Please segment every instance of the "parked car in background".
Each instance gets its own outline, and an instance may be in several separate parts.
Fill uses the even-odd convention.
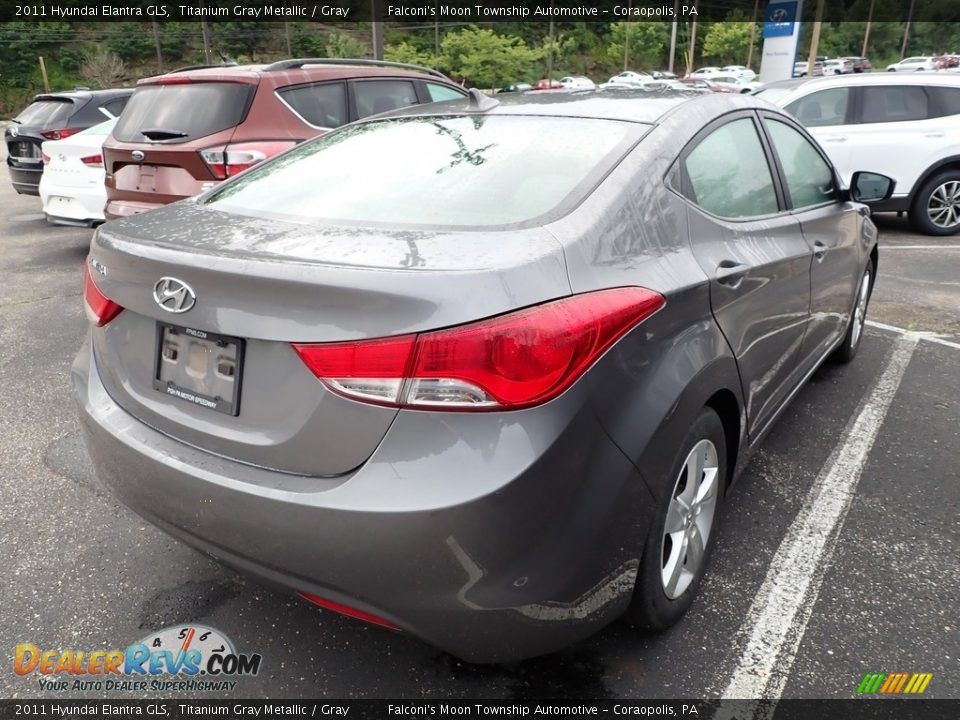
[[[716,93],[739,93],[738,89],[728,84],[719,84],[706,79],[700,78],[687,77],[678,80],[683,83],[691,87]]]
[[[887,72],[902,72],[933,71],[939,69],[939,64],[936,59],[931,56],[917,56],[907,58],[896,63],[891,64],[887,66]]]
[[[541,91],[544,90],[558,90],[565,89],[565,86],[558,80],[547,78],[542,78],[533,85],[533,90]]]
[[[854,56],[842,58],[851,62],[853,66],[853,72],[856,73],[870,72],[872,69],[872,65],[869,59],[865,57]]]
[[[794,77],[806,77],[808,73],[809,64],[807,60],[798,60],[794,65]],[[817,60],[814,64],[813,76],[820,76],[824,74],[824,65],[823,61]]]
[[[642,81],[647,81],[656,78],[650,73],[634,71],[625,71],[611,77],[608,81],[608,83],[628,83]]]
[[[749,93],[761,86],[760,82],[748,81],[744,76],[730,75],[715,75],[710,78],[708,82],[715,85],[726,87],[735,92],[742,93]]]
[[[137,214],[196,194],[298,144],[352,121],[405,106],[463,97],[467,92],[440,72],[409,65],[366,60],[314,59],[288,59],[268,65],[222,66],[190,69],[141,80],[123,116],[104,145],[105,183],[108,199],[104,212],[108,219]]]
[[[7,167],[13,186],[18,194],[38,195],[43,168],[41,146],[44,141],[65,139],[102,122],[120,115],[134,88],[121,89],[93,90],[81,89],[37,95],[30,104],[14,118],[4,131],[4,137],[7,147]]]
[[[670,71],[664,70],[654,70],[649,73],[651,77],[657,80],[672,80],[677,78],[676,73]]]
[[[825,61],[823,67],[823,75],[837,75],[854,73],[854,61],[844,58],[834,58]]]
[[[756,94],[784,108],[796,116],[821,143],[848,184],[854,171],[864,163],[896,180],[895,192],[889,200],[878,206],[878,210],[907,211],[913,224],[919,231],[929,235],[953,235],[960,232],[960,76],[950,73],[913,73],[896,76],[884,72],[827,78],[785,81],[766,85]]]
[[[99,227],[84,268],[90,334],[71,369],[87,450],[102,484],[148,521],[215,558],[289,589],[311,603],[413,635],[470,662],[510,661],[553,651],[588,636],[623,615],[647,631],[670,628],[689,610],[705,573],[728,488],[802,384],[828,356],[849,362],[858,352],[877,264],[877,232],[859,200],[883,199],[890,180],[858,175],[850,191],[841,188],[828,158],[795,119],[749,96],[614,92],[517,94],[497,100],[472,91],[470,100],[408,108],[314,139],[191,200]]]
[[[93,226],[104,221],[103,209],[106,202],[102,145],[118,121],[115,117],[62,140],[44,142],[41,147],[44,170],[40,181],[39,192],[47,221],[53,224],[68,225]]]
[[[589,78],[580,76],[568,76],[561,78],[560,82],[565,89],[572,90],[590,90],[596,88],[596,84]]]
[[[710,67],[698,68],[686,77],[694,79],[709,79],[711,76],[724,74],[722,70],[718,67]]]
[[[731,65],[721,68],[721,72],[728,74],[737,76],[742,78],[748,82],[753,82],[756,78],[756,73],[752,70],[742,65]]]
[[[533,89],[533,85],[529,83],[515,83],[499,89],[497,92],[500,93],[525,92]]]

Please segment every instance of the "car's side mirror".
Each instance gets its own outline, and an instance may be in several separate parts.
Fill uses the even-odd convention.
[[[852,201],[868,204],[877,203],[889,199],[895,190],[896,181],[889,177],[878,173],[861,171],[857,171],[852,175],[849,194]]]

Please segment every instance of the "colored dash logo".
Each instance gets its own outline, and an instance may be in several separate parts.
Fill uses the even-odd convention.
[[[857,688],[857,694],[923,694],[933,677],[933,673],[867,673],[862,680]]]

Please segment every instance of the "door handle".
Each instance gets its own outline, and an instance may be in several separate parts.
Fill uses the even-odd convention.
[[[824,138],[824,142],[838,142],[836,143],[845,142],[848,140],[848,136],[829,136]]]
[[[819,261],[823,260],[829,248],[827,245],[820,241],[814,241],[814,257]]]
[[[718,266],[716,272],[716,278],[718,283],[725,285],[733,289],[737,289],[742,282],[745,272],[749,269],[749,265],[731,260],[722,260]]]
[[[927,132],[929,133],[924,133],[924,137],[931,138],[941,138],[945,136],[945,132]]]

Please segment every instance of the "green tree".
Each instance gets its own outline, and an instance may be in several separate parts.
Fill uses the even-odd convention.
[[[235,59],[242,55],[255,63],[257,55],[263,47],[268,39],[269,35],[265,30],[264,24],[251,22],[235,21],[227,21],[223,22],[211,23],[214,37],[214,48]]]
[[[310,23],[295,23],[291,30],[291,49],[294,57],[309,58],[326,57],[326,44],[322,35],[317,27]]]
[[[363,44],[351,36],[341,32],[334,32],[329,35],[325,47],[327,57],[336,58],[362,58],[367,54]]]
[[[407,63],[432,67],[437,64],[437,58],[433,53],[421,50],[407,42],[402,42],[395,44],[387,45],[384,52],[385,57],[388,61]]]
[[[752,33],[755,43],[762,37],[761,29],[753,24],[742,11],[733,11],[728,16],[726,21],[712,23],[704,38],[702,52],[702,56],[722,65],[733,64],[742,64],[746,62]],[[756,46],[753,57],[757,57]]]
[[[103,23],[107,28],[103,42],[107,50],[125,62],[140,62],[155,55],[155,49],[152,32],[136,22],[121,22],[119,23]]]
[[[670,35],[670,24],[663,22],[655,21],[643,22],[620,22],[611,24],[606,51],[606,58],[609,64],[609,69],[623,69],[624,60],[626,56],[627,69],[637,69],[641,68],[654,69],[664,66]]]
[[[493,30],[470,27],[446,34],[441,42],[441,54],[438,60],[439,67],[453,76],[466,80],[469,84],[483,88],[495,88],[529,77],[531,66],[538,64],[543,58],[542,49],[531,49],[520,38],[497,35]]]

